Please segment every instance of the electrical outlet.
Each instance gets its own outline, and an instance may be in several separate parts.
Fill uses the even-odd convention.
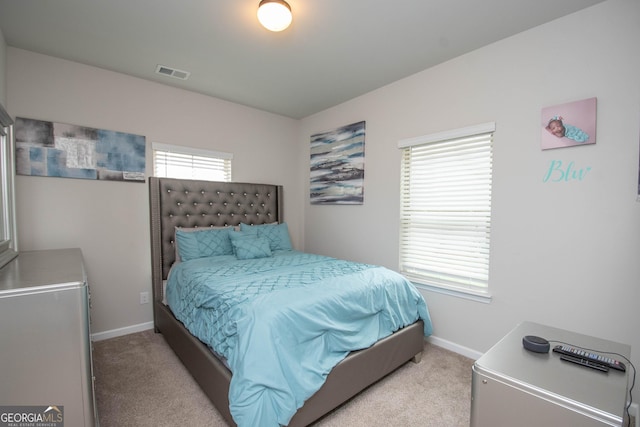
[[[141,292],[140,295],[140,304],[145,304],[149,303],[149,293],[147,292]]]

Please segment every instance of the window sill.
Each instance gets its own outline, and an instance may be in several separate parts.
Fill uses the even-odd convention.
[[[492,296],[488,293],[473,291],[472,290],[448,288],[423,283],[413,280],[409,277],[406,277],[419,289],[442,294],[473,301],[488,304],[492,301]]]

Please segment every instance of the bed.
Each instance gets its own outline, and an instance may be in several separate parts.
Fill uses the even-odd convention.
[[[174,271],[194,261],[176,263],[176,249],[175,245],[176,229],[192,231],[205,228],[259,226],[269,226],[273,224],[285,224],[283,214],[283,187],[275,185],[184,180],[150,177],[149,182],[150,200],[152,272],[154,325],[156,332],[162,333],[167,342],[229,425],[236,425],[230,406],[229,397],[232,386],[232,373],[229,368],[229,362],[212,351],[208,344],[191,334],[182,321],[178,320],[167,304],[165,292],[166,282],[175,263]],[[303,426],[308,425],[325,415],[364,389],[410,360],[418,363],[421,357],[425,336],[432,330],[427,311],[417,319],[367,348],[351,352],[330,370],[322,386],[297,409],[287,425],[292,426]],[[282,258],[294,257],[285,252]]]

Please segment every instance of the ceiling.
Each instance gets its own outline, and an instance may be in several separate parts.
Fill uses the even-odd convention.
[[[269,32],[260,26],[256,17],[258,0],[0,0],[0,26],[7,45],[78,62],[197,92],[293,118],[303,118],[483,46],[603,1],[598,0],[289,0],[294,17],[291,27],[280,33]],[[192,73],[187,80],[180,80],[155,73],[158,64]]]

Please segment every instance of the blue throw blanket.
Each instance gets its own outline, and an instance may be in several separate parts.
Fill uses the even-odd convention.
[[[402,276],[385,268],[293,251],[276,251],[272,257],[239,261],[233,256],[222,256],[192,260],[175,265],[170,273],[166,292],[167,302],[176,316],[190,332],[225,357],[233,374],[229,393],[230,411],[238,426],[246,427],[286,425],[303,403],[321,387],[332,368],[352,351],[364,348],[421,318],[424,322],[425,337],[431,334],[431,322],[425,301],[415,287]]]

